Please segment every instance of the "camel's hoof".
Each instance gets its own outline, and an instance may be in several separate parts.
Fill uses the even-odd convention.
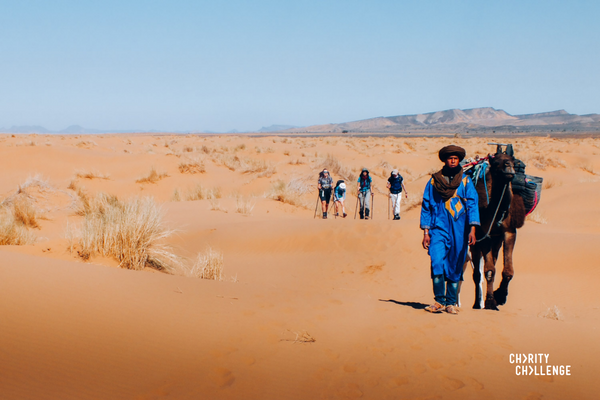
[[[486,299],[485,304],[485,309],[499,311],[495,300],[493,299]]]
[[[473,309],[481,309],[481,306],[480,301],[476,301],[473,306]]]
[[[498,306],[499,305],[505,305],[507,300],[507,292],[505,291],[496,290],[494,293],[494,298]]]

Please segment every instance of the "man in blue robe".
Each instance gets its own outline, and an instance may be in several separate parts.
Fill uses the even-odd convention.
[[[468,246],[475,244],[475,226],[480,225],[478,206],[478,195],[470,178],[463,174],[462,168],[459,164],[466,155],[465,149],[450,144],[439,151],[439,158],[445,165],[440,171],[436,172],[428,182],[424,192],[420,220],[420,226],[424,233],[422,244],[424,248],[428,250],[431,260],[431,273],[435,303],[425,308],[429,312],[438,313],[445,311],[451,314],[457,314],[458,310],[456,306],[458,284],[462,277],[462,268],[466,258]]]

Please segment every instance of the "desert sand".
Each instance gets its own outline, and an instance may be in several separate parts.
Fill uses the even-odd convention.
[[[600,380],[594,375],[600,363],[600,308],[593,294],[600,275],[597,251],[600,240],[600,139],[519,138],[510,140],[531,174],[545,178],[539,207],[519,231],[514,255],[515,271],[507,302],[499,311],[473,310],[474,287],[469,270],[464,278],[459,315],[425,313],[422,307],[433,302],[428,258],[419,227],[420,197],[430,173],[441,166],[436,151],[450,142],[466,147],[469,157],[495,151],[490,138],[466,139],[455,138],[179,136],[165,134],[122,136],[0,135],[0,200],[14,199],[20,186],[37,210],[37,227],[26,228],[34,237],[32,244],[0,246],[0,398],[5,399],[301,399],[594,399],[600,390]],[[181,258],[181,265],[167,274],[148,267],[141,271],[121,268],[112,256],[81,257],[72,235],[81,225],[82,192],[91,198],[102,191],[123,200],[151,195],[161,210],[164,226],[175,232],[161,242]],[[355,178],[362,167],[370,168],[376,187],[373,221],[354,220],[355,196],[347,196],[348,218],[314,219],[317,173],[326,166],[335,178]],[[570,376],[518,376],[510,354],[549,354],[548,364],[570,366]],[[395,166],[404,177],[409,197],[403,199],[401,221],[388,220],[385,181]],[[192,276],[187,267],[210,246],[224,255],[223,278],[215,281]],[[201,184],[207,199],[188,200]],[[155,168],[155,182],[137,182]]]

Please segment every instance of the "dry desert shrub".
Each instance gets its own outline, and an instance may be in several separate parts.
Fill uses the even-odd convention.
[[[0,208],[0,245],[27,245],[35,242],[35,237],[32,232],[30,232],[24,224],[16,219],[13,207],[2,205]]]
[[[172,195],[171,200],[171,201],[176,202],[177,202],[181,201],[181,197],[180,190],[177,188],[175,188]]]
[[[215,211],[223,211],[223,212],[227,213],[227,210],[222,208],[220,202],[217,198],[213,198],[209,200],[210,206],[210,210]]]
[[[303,160],[299,159],[294,159],[296,160],[291,160],[287,163],[290,165],[302,165],[306,163]]]
[[[589,164],[585,164],[587,165],[581,165],[580,168],[581,169],[584,171],[589,173],[593,175],[597,175],[597,174],[594,170],[593,165]]]
[[[307,208],[309,207],[305,200],[301,197],[310,191],[310,186],[300,179],[292,179],[287,184],[284,180],[279,180],[273,183],[270,193],[268,195],[269,198],[298,207]]]
[[[202,145],[200,149],[200,153],[201,152],[205,154],[209,154],[211,153],[211,149],[209,149],[206,145]]]
[[[74,173],[77,178],[88,179],[92,180],[93,179],[100,179],[109,180],[110,176],[108,174],[104,174],[97,171],[86,171],[78,170]]]
[[[205,188],[199,183],[192,188],[188,190],[185,197],[186,201],[194,201],[208,199],[218,199],[222,197],[221,190],[218,186],[211,189]]]
[[[183,147],[183,152],[194,152],[194,147],[187,145]]]
[[[172,272],[181,267],[180,259],[171,250],[168,246],[161,244],[162,240],[170,236],[174,232],[163,227],[161,211],[152,198],[136,198],[123,202],[114,196],[101,193],[96,197],[90,200],[84,215],[84,221],[79,229],[67,227],[67,233],[72,251],[76,249],[79,256],[86,260],[96,255],[113,257],[119,261],[119,266],[128,269],[140,270],[147,266],[167,272]]]
[[[87,140],[83,140],[85,141],[80,141],[74,145],[77,147],[83,148],[87,148],[88,149],[98,145],[97,144],[97,143],[93,141]],[[131,144],[130,142],[129,144]]]
[[[26,193],[21,192],[21,193],[14,197],[11,205],[14,218],[15,222],[16,222],[26,227],[35,228],[39,228],[39,225],[37,221],[38,217],[37,211],[31,200]]]
[[[346,181],[353,181],[357,179],[356,174],[349,168],[341,163],[336,157],[329,153],[326,158],[322,161],[318,167],[320,169],[327,169],[330,173],[338,175]]]
[[[565,162],[559,158],[547,157],[541,154],[537,154],[527,158],[525,158],[524,162],[529,165],[531,165],[541,170],[546,170],[547,167],[560,168],[566,168]]]
[[[290,151],[288,150],[286,150],[282,153],[286,156],[290,156]]]
[[[529,221],[539,224],[547,224],[548,222],[547,218],[538,210],[536,210],[527,216],[526,220]]]
[[[543,181],[543,189],[547,189],[546,190],[550,189],[554,187],[558,187],[562,186],[562,181],[556,181],[552,179],[548,179]]]
[[[222,281],[224,279],[223,272],[223,267],[224,265],[222,252],[218,251],[210,246],[205,252],[198,254],[196,261],[187,274],[189,276],[212,280]]]
[[[206,171],[205,166],[203,161],[201,160],[193,159],[195,160],[183,161],[181,162],[178,167],[180,172],[183,173],[193,174],[200,173],[205,173]]]
[[[236,151],[244,150],[246,149],[246,145],[243,143],[237,146],[233,149],[233,152],[238,152]]]
[[[244,196],[238,195],[236,197],[236,207],[235,212],[244,215],[251,215],[254,208],[255,204],[251,199],[243,197]]]
[[[142,177],[136,180],[136,183],[155,183],[166,177],[170,176],[165,172],[158,173],[153,165],[148,176],[144,177]]]

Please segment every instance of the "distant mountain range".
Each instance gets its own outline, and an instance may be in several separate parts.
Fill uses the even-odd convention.
[[[372,118],[350,122],[300,127],[288,125],[273,125],[262,128],[255,132],[264,133],[380,133],[401,134],[456,133],[535,134],[534,132],[555,133],[600,132],[600,114],[589,114],[583,115],[571,114],[564,110],[532,114],[512,115],[504,111],[488,107],[461,110],[455,109],[419,114]],[[78,125],[73,125],[59,131],[51,131],[41,126],[14,126],[10,128],[0,128],[0,133],[80,134],[115,133],[140,133],[144,132],[161,133],[166,131],[148,130],[101,130],[84,128]],[[209,133],[220,134],[218,132],[196,130],[189,132],[173,131],[169,133]],[[226,133],[234,134],[239,133],[236,129]]]
[[[528,133],[539,131],[548,132],[600,132],[600,114],[577,115],[568,113],[564,110],[532,114],[512,115],[502,110],[498,110],[490,107],[463,110],[456,109],[420,114],[385,117],[379,117],[350,122],[311,126],[286,130],[285,132],[328,133],[365,133],[369,132],[386,133],[426,133],[461,132]]]

